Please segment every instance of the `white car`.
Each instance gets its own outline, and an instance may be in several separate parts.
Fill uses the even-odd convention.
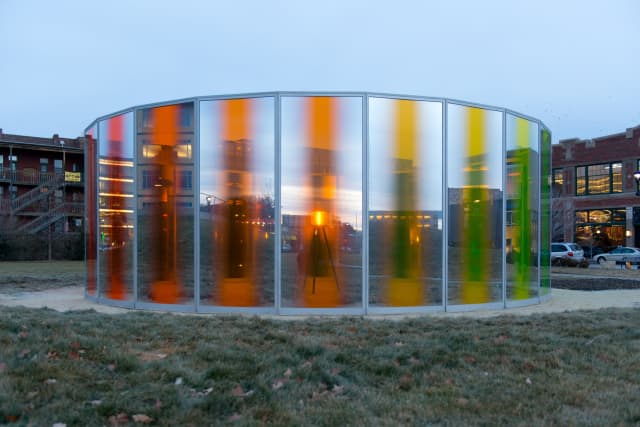
[[[607,261],[631,262],[636,263],[640,262],[640,249],[632,247],[620,246],[607,253],[598,254],[598,255],[594,257],[594,260],[600,264],[603,264]]]
[[[583,249],[575,243],[552,243],[551,254],[551,261],[552,265],[560,264],[563,265],[577,265],[585,260]]]

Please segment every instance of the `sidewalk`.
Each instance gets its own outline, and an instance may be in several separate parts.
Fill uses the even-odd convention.
[[[480,318],[504,315],[527,315],[537,313],[549,313],[579,310],[589,310],[614,307],[627,308],[640,308],[640,290],[577,291],[560,289],[553,289],[551,299],[540,304],[503,310],[489,310],[465,312],[434,312],[426,314],[396,315],[374,315],[370,317],[396,318],[422,316],[427,315],[433,316],[474,317]],[[64,287],[40,292],[27,292],[9,295],[0,294],[0,306],[22,306],[30,308],[42,308],[46,307],[58,311],[67,311],[94,310],[101,313],[113,314],[129,312],[133,310],[97,304],[84,298],[84,287]],[[279,318],[288,318],[291,316],[279,316]]]

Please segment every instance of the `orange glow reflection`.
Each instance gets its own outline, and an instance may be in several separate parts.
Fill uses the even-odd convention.
[[[96,220],[97,214],[96,209],[97,193],[95,180],[96,172],[95,162],[96,158],[96,143],[92,130],[87,136],[87,143],[86,147],[87,151],[86,174],[88,178],[86,184],[87,216],[87,237],[86,250],[87,272],[87,292],[91,295],[95,295],[97,288],[97,266],[96,262],[97,252],[97,225]]]
[[[258,304],[258,298],[256,286],[256,249],[255,242],[259,237],[259,229],[254,225],[257,212],[255,200],[252,196],[253,184],[254,179],[252,169],[253,136],[251,127],[252,111],[252,99],[232,99],[221,102],[222,127],[220,137],[223,155],[223,165],[220,171],[219,178],[224,185],[222,197],[226,202],[220,207],[212,228],[212,238],[216,245],[212,261],[213,265],[221,262],[222,266],[215,280],[218,285],[217,302],[225,306],[254,306]]]
[[[177,144],[178,135],[179,105],[169,105],[155,108],[151,110],[152,129],[152,144],[161,147],[152,161],[151,171],[156,180],[154,184],[155,193],[158,203],[153,203],[150,217],[151,237],[153,241],[152,250],[150,255],[151,261],[152,281],[149,295],[152,301],[159,303],[170,304],[177,303],[182,293],[182,285],[177,274],[177,253],[175,181],[176,171],[173,147]]]
[[[302,243],[298,256],[298,273],[302,280],[301,304],[306,307],[339,307],[344,299],[336,267],[338,250],[338,233],[335,215],[337,177],[336,154],[337,100],[330,97],[308,97],[307,102],[306,115],[307,125],[306,156],[308,176],[307,186],[310,190],[307,205],[308,216],[302,231]]]
[[[105,207],[100,209],[101,224],[109,225],[108,237],[105,241],[103,255],[100,262],[104,263],[106,295],[109,299],[122,300],[127,299],[127,287],[126,266],[132,261],[127,259],[128,251],[124,250],[129,240],[129,232],[123,225],[127,224],[127,213],[133,213],[132,209],[122,209],[128,206],[125,201],[111,196],[111,194],[124,194],[126,189],[121,181],[113,180],[104,183],[103,187],[106,194],[101,194]],[[127,173],[120,170],[125,164],[129,167],[133,166],[132,162],[123,162],[125,137],[124,132],[124,115],[120,115],[107,120],[107,141],[108,147],[106,159],[100,159],[99,163],[109,177],[127,176]],[[101,236],[107,235],[101,226]]]

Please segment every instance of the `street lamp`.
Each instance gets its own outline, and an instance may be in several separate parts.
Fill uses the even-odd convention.
[[[640,196],[640,170],[639,172],[638,170],[633,173],[633,176],[636,182],[636,196]]]

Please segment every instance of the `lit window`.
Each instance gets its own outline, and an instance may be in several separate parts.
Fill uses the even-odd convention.
[[[562,191],[564,183],[564,179],[563,170],[561,169],[554,169],[553,172],[553,194],[554,196],[558,196],[562,194]]]
[[[157,156],[160,152],[161,150],[161,146],[157,145],[146,145],[146,144],[142,146],[142,153],[144,158],[153,158]]]
[[[576,167],[576,195],[587,195],[613,193],[622,192],[622,165],[619,161],[614,163],[610,163]]]
[[[192,157],[192,145],[190,144],[190,140],[183,140],[185,141],[180,141],[180,144],[175,147],[175,150],[178,158],[191,159]]]

